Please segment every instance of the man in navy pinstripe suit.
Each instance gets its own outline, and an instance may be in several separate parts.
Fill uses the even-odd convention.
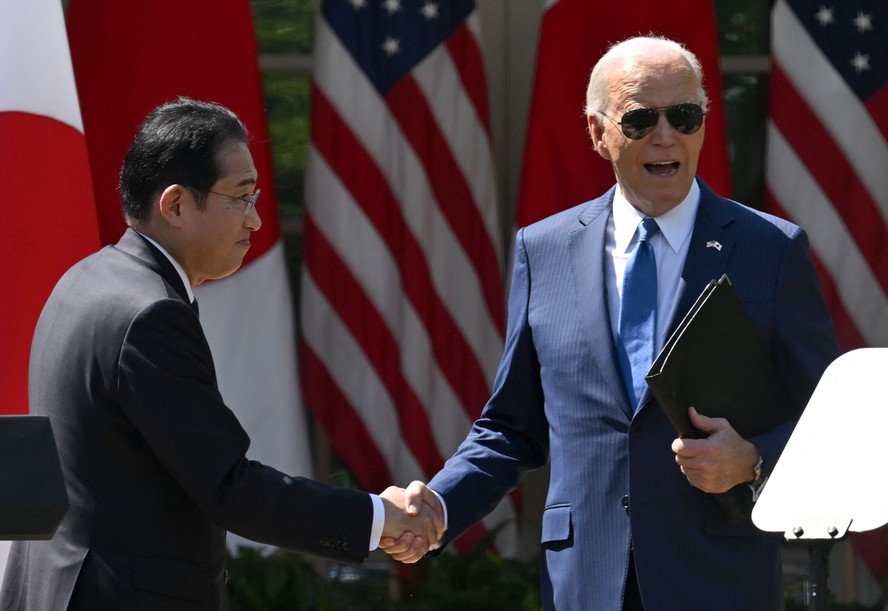
[[[696,177],[707,103],[699,61],[681,45],[665,39],[642,36],[616,45],[598,62],[590,77],[585,110],[594,149],[613,166],[617,184],[602,196],[519,230],[517,237],[506,346],[490,401],[457,452],[427,486],[415,481],[406,491],[409,502],[446,505],[448,529],[442,544],[453,540],[495,507],[528,470],[550,463],[550,482],[542,520],[541,575],[544,608],[586,610],[766,611],[782,608],[780,537],[758,531],[749,518],[756,490],[775,463],[822,372],[839,351],[802,228],[718,196]],[[693,425],[708,435],[703,439],[679,439],[648,390],[632,404],[617,361],[623,273],[637,241],[636,229],[647,216],[656,219],[658,230],[651,239],[657,266],[655,350],[660,347],[706,284],[726,272],[778,370],[787,394],[777,427],[751,439],[742,439],[727,420],[705,418],[705,404],[690,412]],[[713,495],[730,490],[741,501],[744,519],[732,521]]]

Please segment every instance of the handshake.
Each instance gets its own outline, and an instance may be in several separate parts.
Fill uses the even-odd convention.
[[[379,547],[398,561],[405,563],[414,563],[421,559],[443,536],[446,527],[445,522],[444,509],[438,496],[420,481],[414,481],[405,489],[394,486],[388,488],[379,495],[385,507],[385,521]]]

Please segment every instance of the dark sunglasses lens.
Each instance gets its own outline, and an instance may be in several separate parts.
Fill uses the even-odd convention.
[[[623,114],[620,124],[623,134],[628,138],[635,140],[643,139],[656,125],[659,119],[660,109],[636,109]],[[692,134],[699,130],[703,122],[704,113],[701,106],[694,104],[682,104],[665,108],[666,117],[671,126],[681,133],[686,134]]]
[[[637,109],[625,113],[622,117],[620,124],[623,134],[628,138],[636,140],[645,137],[657,123],[659,114],[657,110],[651,109]]]
[[[695,104],[682,104],[666,109],[666,115],[669,122],[676,130],[684,134],[692,134],[699,130],[702,125],[704,113],[701,107]]]

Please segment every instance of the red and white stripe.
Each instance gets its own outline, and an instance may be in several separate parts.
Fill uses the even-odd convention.
[[[414,479],[428,480],[463,440],[488,399],[503,346],[504,321],[502,240],[499,225],[485,80],[476,13],[383,98],[320,16],[316,22],[311,145],[308,162],[301,315],[303,386],[306,402],[326,428],[333,446],[364,487],[377,492],[392,483],[403,485]],[[511,498],[485,520],[486,528],[496,527],[516,515]],[[515,532],[507,527],[497,541],[502,553],[511,553]],[[484,531],[478,528],[457,543],[468,549]]]
[[[777,0],[772,15],[772,44],[771,97],[767,152],[766,201],[769,210],[793,220],[806,229],[842,350],[864,347],[888,347],[888,170],[888,88],[884,87],[863,103],[823,54],[793,10],[782,0]],[[888,526],[865,533],[855,533],[852,539],[855,549],[876,579],[884,579],[888,570]],[[888,23],[876,23],[883,33]]]
[[[888,93],[880,94],[869,109],[848,87],[786,4],[779,0],[773,11],[773,61],[771,79],[772,101],[768,128],[767,195],[769,208],[797,222],[809,233],[812,249],[819,264],[824,286],[843,350],[865,346],[888,346],[888,255],[885,250],[888,224],[888,138]]]

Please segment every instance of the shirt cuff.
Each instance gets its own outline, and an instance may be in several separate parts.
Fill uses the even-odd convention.
[[[446,504],[440,494],[435,491],[430,489],[433,494],[437,497],[441,505],[443,511],[444,519],[444,532],[446,533],[448,526],[448,512]],[[442,543],[439,539],[439,541],[433,543],[429,546],[429,550],[432,551],[439,549],[442,545]]]
[[[373,515],[369,543],[369,547],[368,551],[372,552],[378,548],[384,527],[385,519],[385,509],[381,498],[375,494],[369,494],[371,500],[373,505]]]

